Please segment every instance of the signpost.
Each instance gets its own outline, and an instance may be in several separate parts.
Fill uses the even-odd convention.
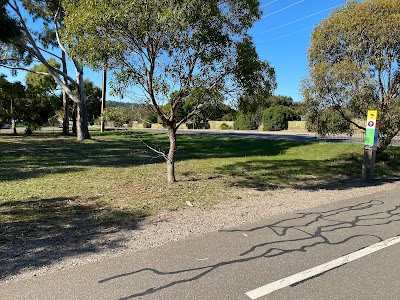
[[[379,121],[377,118],[377,110],[369,110],[367,115],[366,130],[364,145],[364,156],[362,170],[362,180],[369,181],[373,180],[373,176],[375,164],[376,152],[378,146],[379,126]]]

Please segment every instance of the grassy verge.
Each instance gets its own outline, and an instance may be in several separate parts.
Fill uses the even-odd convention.
[[[264,190],[288,187],[305,189],[340,188],[351,185],[352,180],[359,177],[361,171],[362,149],[360,145],[328,143],[304,143],[272,140],[190,135],[179,135],[176,167],[178,183],[172,185],[166,184],[165,163],[146,147],[145,143],[161,149],[167,149],[166,136],[160,133],[128,131],[122,132],[93,133],[93,140],[77,143],[73,137],[65,137],[49,134],[36,135],[29,137],[0,136],[0,225],[3,240],[11,240],[15,231],[9,228],[19,227],[24,234],[43,235],[46,230],[71,226],[71,222],[89,221],[93,224],[106,225],[131,226],[143,217],[164,210],[174,211],[186,206],[188,201],[196,207],[206,207],[223,200],[236,200],[241,198],[241,192],[250,189]],[[388,151],[377,164],[376,173],[379,177],[400,175],[399,148],[393,148]]]

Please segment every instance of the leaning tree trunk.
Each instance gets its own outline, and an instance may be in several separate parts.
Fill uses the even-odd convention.
[[[63,102],[63,133],[64,135],[68,135],[69,133],[69,119],[68,100],[68,96],[65,90],[63,88],[62,92]],[[66,54],[64,53],[66,52],[62,51],[62,63],[63,71],[66,75],[67,73]],[[64,77],[64,84],[67,85],[68,83],[67,77],[65,75]]]
[[[77,101],[77,137],[78,141],[82,141],[86,139],[90,139],[91,138],[89,133],[88,126],[87,116],[86,97],[84,89],[83,73],[83,69],[81,68],[77,68],[77,79],[78,87],[79,101]]]
[[[169,141],[170,143],[169,150],[166,161],[167,165],[167,177],[168,183],[172,183],[176,182],[175,173],[175,162],[176,142],[176,127],[175,129],[173,125],[172,126],[168,126],[168,131]]]

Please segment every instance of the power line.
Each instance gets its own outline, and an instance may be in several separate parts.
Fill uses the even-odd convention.
[[[265,41],[261,43],[256,43],[259,45],[271,42],[285,38],[301,32],[303,32],[314,28],[314,26],[310,27],[300,30],[295,31],[285,35],[269,40]]]
[[[270,32],[283,27],[290,25],[303,20],[314,16],[324,12],[327,11],[328,11],[334,8],[342,6],[344,4],[340,4],[317,12],[307,16],[301,18],[290,22],[273,28],[260,33],[265,33]]]
[[[273,41],[279,40],[292,35],[302,32],[315,28],[314,27],[313,25],[312,27],[310,27],[300,30],[284,35],[280,37],[269,40],[270,42]]]
[[[295,3],[290,5],[278,10],[271,13],[262,17],[263,18],[270,16],[285,10],[290,8],[301,3],[305,1],[306,0],[303,0],[299,1]]]
[[[279,0],[276,0],[272,1],[268,3],[261,6],[259,7],[261,8],[265,7],[273,3],[278,1]]]

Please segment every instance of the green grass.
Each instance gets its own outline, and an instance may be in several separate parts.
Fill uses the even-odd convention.
[[[306,189],[330,188],[337,189],[348,187],[361,176],[362,145],[331,143],[305,143],[274,140],[222,137],[199,135],[179,135],[176,169],[177,184],[167,184],[165,161],[146,147],[145,143],[160,149],[167,149],[167,139],[164,133],[126,131],[121,132],[93,133],[93,139],[80,143],[72,137],[64,137],[48,133],[26,137],[0,136],[0,232],[1,239],[10,241],[16,234],[42,236],[50,230],[57,230],[83,221],[100,226],[117,225],[122,227],[133,226],[145,216],[163,211],[175,211],[187,206],[185,202],[190,201],[195,207],[204,208],[223,200],[234,200],[243,199],[242,194],[250,189],[265,190],[288,187]],[[394,177],[400,174],[399,148],[391,148],[377,164],[376,173],[378,177]]]

